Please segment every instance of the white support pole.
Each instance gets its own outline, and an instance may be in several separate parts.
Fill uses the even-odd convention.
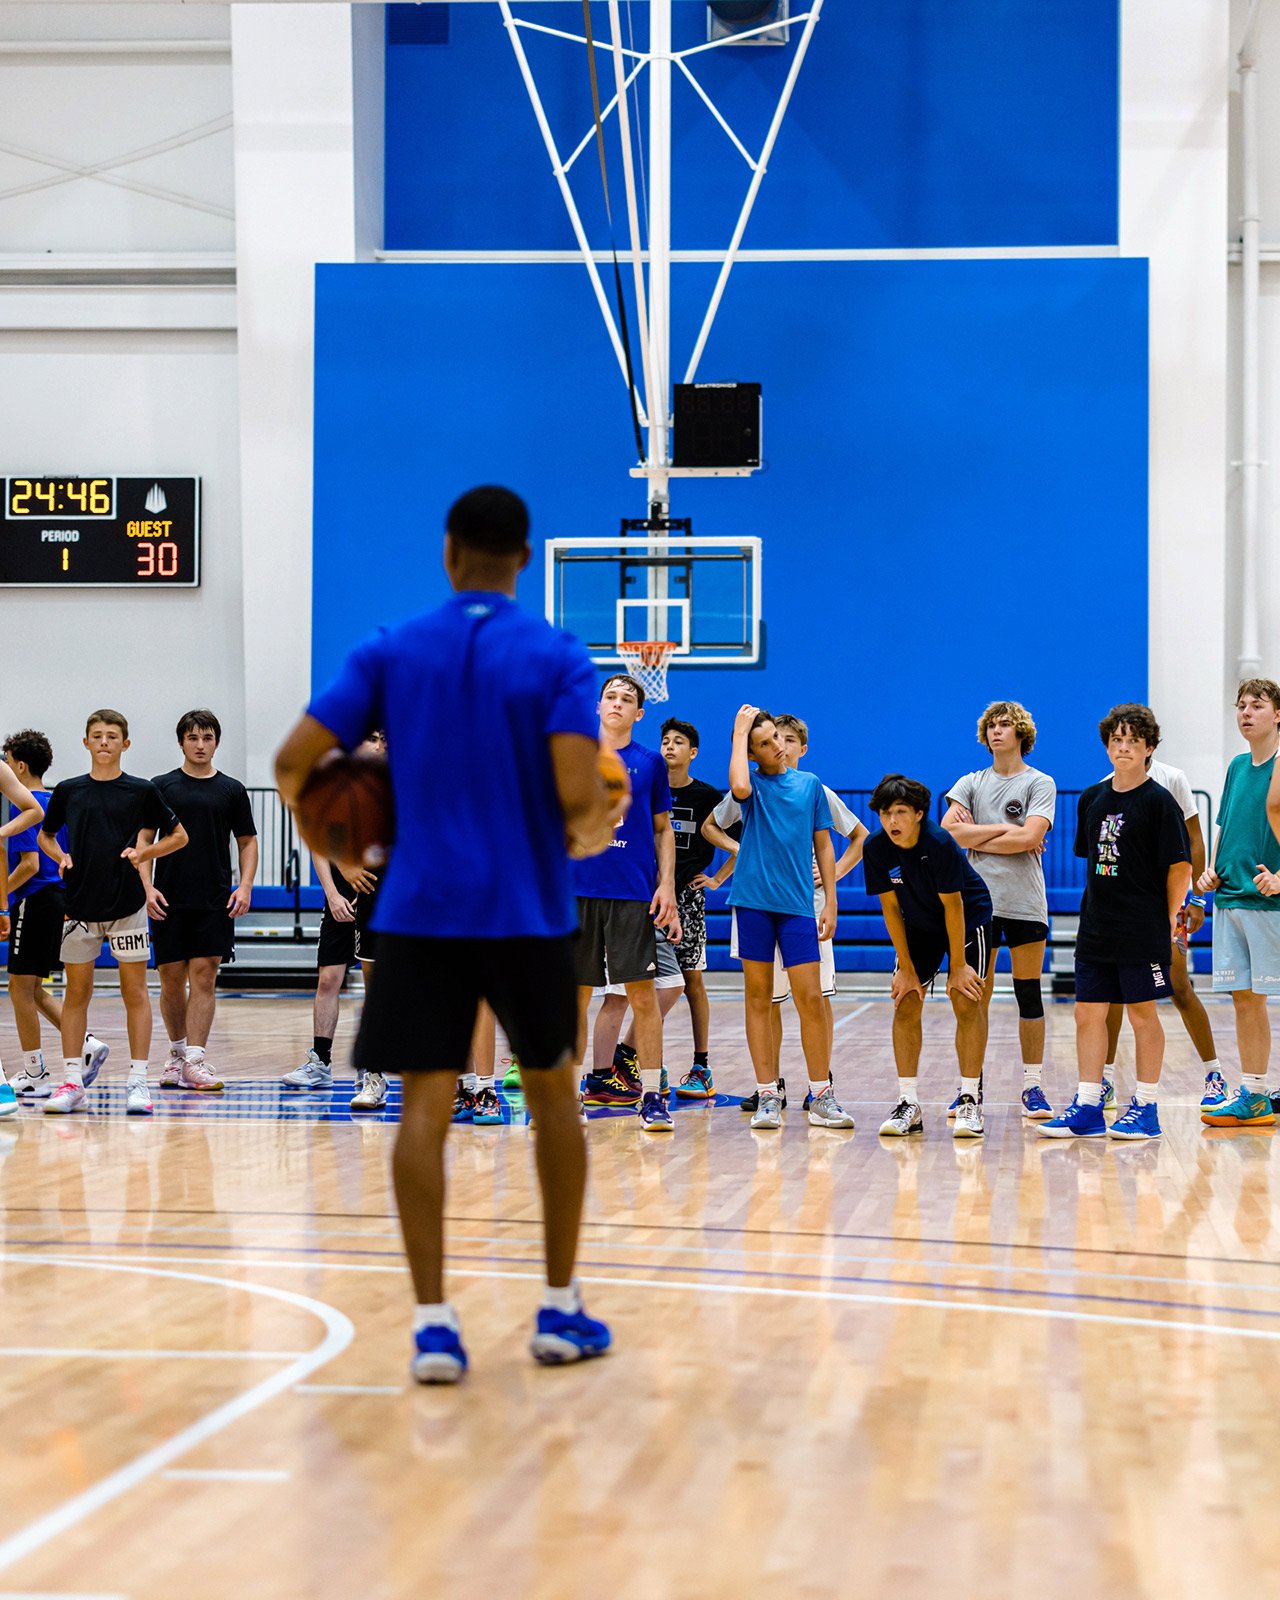
[[[1261,673],[1259,567],[1260,535],[1260,377],[1259,362],[1260,236],[1258,76],[1262,0],[1253,0],[1238,58],[1240,85],[1242,173],[1242,292],[1241,377],[1242,426],[1240,463],[1242,532],[1241,641],[1238,670],[1241,679]]]
[[[688,384],[693,381],[757,197],[800,70],[823,6],[823,0],[814,0],[799,42],[731,241],[723,262],[684,380]]]
[[[592,255],[591,249],[556,146],[508,0],[498,0],[503,19],[516,58],[573,231],[624,380],[627,381],[627,363],[619,334]],[[635,400],[643,419],[645,415],[639,395]]]
[[[648,509],[667,515],[670,500],[669,477],[660,469],[670,464],[668,423],[670,412],[671,196],[671,115],[672,47],[671,0],[652,0],[650,7],[649,132],[650,180],[649,235],[649,283],[650,357],[649,464],[651,472],[646,485]]]
[[[647,417],[654,417],[654,397],[651,350],[649,344],[647,312],[641,237],[632,150],[630,110],[627,92],[627,74],[621,39],[619,0],[608,0],[616,90],[616,100],[631,248],[638,328],[645,391],[644,404]],[[652,444],[653,429],[650,421],[649,436]]]

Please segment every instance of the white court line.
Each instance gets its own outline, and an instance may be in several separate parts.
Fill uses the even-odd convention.
[[[135,1360],[140,1362],[161,1359],[202,1360],[273,1360],[288,1361],[302,1359],[306,1353],[291,1351],[218,1350],[194,1351],[159,1349],[127,1350],[115,1349],[80,1349],[37,1347],[0,1347],[0,1357],[54,1358],[65,1359],[91,1358],[97,1360]]]
[[[121,1262],[9,1252],[0,1252],[0,1260],[101,1272],[117,1271],[142,1276],[180,1280],[265,1296],[316,1315],[326,1329],[324,1339],[310,1351],[149,1450],[0,1543],[0,1572],[50,1543],[197,1446],[291,1388],[344,1350],[354,1337],[354,1326],[344,1314],[320,1301],[287,1290],[202,1273],[174,1271],[171,1267],[140,1266]]]
[[[403,1386],[384,1385],[298,1384],[294,1387],[294,1394],[327,1394],[350,1395],[372,1394],[385,1395],[402,1395],[405,1391]]]
[[[162,1474],[164,1479],[179,1481],[240,1482],[286,1482],[293,1476],[289,1471],[274,1469],[169,1469]]]
[[[838,1031],[848,1023],[872,1008],[875,1002],[869,1001],[862,1004],[842,1017],[834,1025],[834,1031]]]

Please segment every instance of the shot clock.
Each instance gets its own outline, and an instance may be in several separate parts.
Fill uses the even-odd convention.
[[[0,586],[172,588],[200,585],[200,480],[196,478],[25,475],[3,478],[3,518],[0,522]]]

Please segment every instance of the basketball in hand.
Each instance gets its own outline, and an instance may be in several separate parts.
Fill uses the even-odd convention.
[[[376,871],[383,866],[394,837],[394,815],[389,767],[385,756],[367,751],[347,753],[336,751],[321,759],[309,777],[296,806],[296,818],[301,836],[313,854],[338,863]]]

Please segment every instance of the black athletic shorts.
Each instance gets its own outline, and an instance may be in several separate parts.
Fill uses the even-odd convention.
[[[1126,964],[1090,962],[1077,957],[1075,961],[1075,999],[1082,1003],[1117,1004],[1132,1004],[1172,998],[1169,966],[1153,963],[1138,963]]]
[[[65,896],[63,887],[59,882],[21,898],[11,910],[8,970],[11,975],[46,977],[63,968],[60,952],[65,920]]]
[[[337,965],[350,967],[358,961],[371,962],[375,959],[378,937],[369,927],[375,901],[374,895],[361,894],[354,897],[355,919],[351,922],[339,922],[330,913],[327,902],[322,913],[317,949],[317,967]]]
[[[907,926],[908,948],[916,974],[923,987],[928,988],[937,975],[948,956],[949,946],[945,936],[921,931]],[[985,923],[968,931],[965,949],[966,961],[984,982],[989,972],[994,950],[991,923]]]
[[[1042,921],[1008,918],[994,916],[990,925],[991,931],[990,940],[992,952],[998,949],[1002,940],[1011,950],[1020,946],[1047,941],[1049,934],[1048,925]]]
[[[225,961],[233,961],[235,940],[234,921],[225,908],[216,910],[183,908],[170,906],[163,920],[151,920],[150,929],[152,948],[157,966],[200,958],[218,958]]]
[[[578,936],[448,939],[382,933],[378,942],[379,959],[368,986],[353,1058],[356,1070],[406,1075],[420,1072],[463,1073],[467,1068],[479,1000],[488,1001],[524,1070],[547,1070],[575,1058],[578,1018],[574,953]]]
[[[601,987],[607,982],[616,985],[655,979],[657,969],[657,950],[655,929],[648,902],[578,897],[580,931],[577,947],[577,981],[580,986]]]

